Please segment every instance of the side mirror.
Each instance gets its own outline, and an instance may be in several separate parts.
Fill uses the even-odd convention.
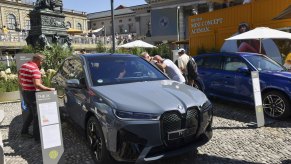
[[[242,67],[239,67],[237,70],[237,71],[242,73],[246,73],[246,74],[250,72],[251,71],[247,68],[249,67],[244,67],[246,66]]]
[[[67,87],[76,88],[82,88],[82,85],[81,85],[79,80],[77,79],[68,79],[70,80],[66,80],[66,83]]]

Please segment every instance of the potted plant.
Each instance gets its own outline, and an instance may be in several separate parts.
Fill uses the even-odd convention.
[[[18,78],[16,74],[12,74],[9,68],[5,71],[1,71],[0,74],[0,102],[13,101],[18,100],[20,99],[19,88]]]

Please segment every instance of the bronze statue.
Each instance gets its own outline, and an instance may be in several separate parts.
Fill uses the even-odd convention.
[[[54,11],[55,11],[55,8],[59,7],[61,14],[63,11],[63,4],[62,0],[37,0],[36,3],[35,8],[36,10],[47,9]]]
[[[66,36],[66,39],[65,37],[63,47],[66,48],[71,48],[72,42],[72,38],[70,36]]]
[[[45,49],[46,48],[50,48],[51,47],[45,35],[43,34],[42,33],[39,37],[39,43],[41,47]]]

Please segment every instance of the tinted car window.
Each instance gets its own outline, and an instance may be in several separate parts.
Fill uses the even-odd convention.
[[[94,86],[107,85],[134,82],[144,81],[163,80],[168,78],[164,75],[149,63],[138,57],[115,57],[114,58],[108,57],[101,57],[91,58],[87,61],[92,82]]]
[[[217,69],[221,69],[221,63],[222,57],[220,56],[208,56],[200,58],[201,60],[196,61],[198,66],[206,68]]]
[[[237,71],[238,68],[243,67],[247,67],[247,66],[242,59],[238,57],[228,56],[226,57],[225,58],[223,68],[224,70],[231,71]]]
[[[286,69],[282,67],[282,66],[266,57],[264,56],[255,55],[251,56],[246,56],[245,59],[249,61],[258,71],[281,71]]]
[[[60,87],[66,87],[66,80],[71,79],[78,79],[80,80],[83,75],[83,70],[82,65],[80,60],[75,58],[70,58],[72,59],[65,60],[63,64],[60,68],[57,73],[52,79],[52,83]]]
[[[75,58],[71,58],[73,59],[69,59],[64,62],[62,67],[60,71],[63,76],[67,79],[78,79],[82,76],[83,70],[82,64],[80,60]]]

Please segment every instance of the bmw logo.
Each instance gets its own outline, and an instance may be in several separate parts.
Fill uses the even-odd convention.
[[[169,19],[166,17],[161,17],[159,21],[160,27],[165,28],[167,28],[169,24]]]

